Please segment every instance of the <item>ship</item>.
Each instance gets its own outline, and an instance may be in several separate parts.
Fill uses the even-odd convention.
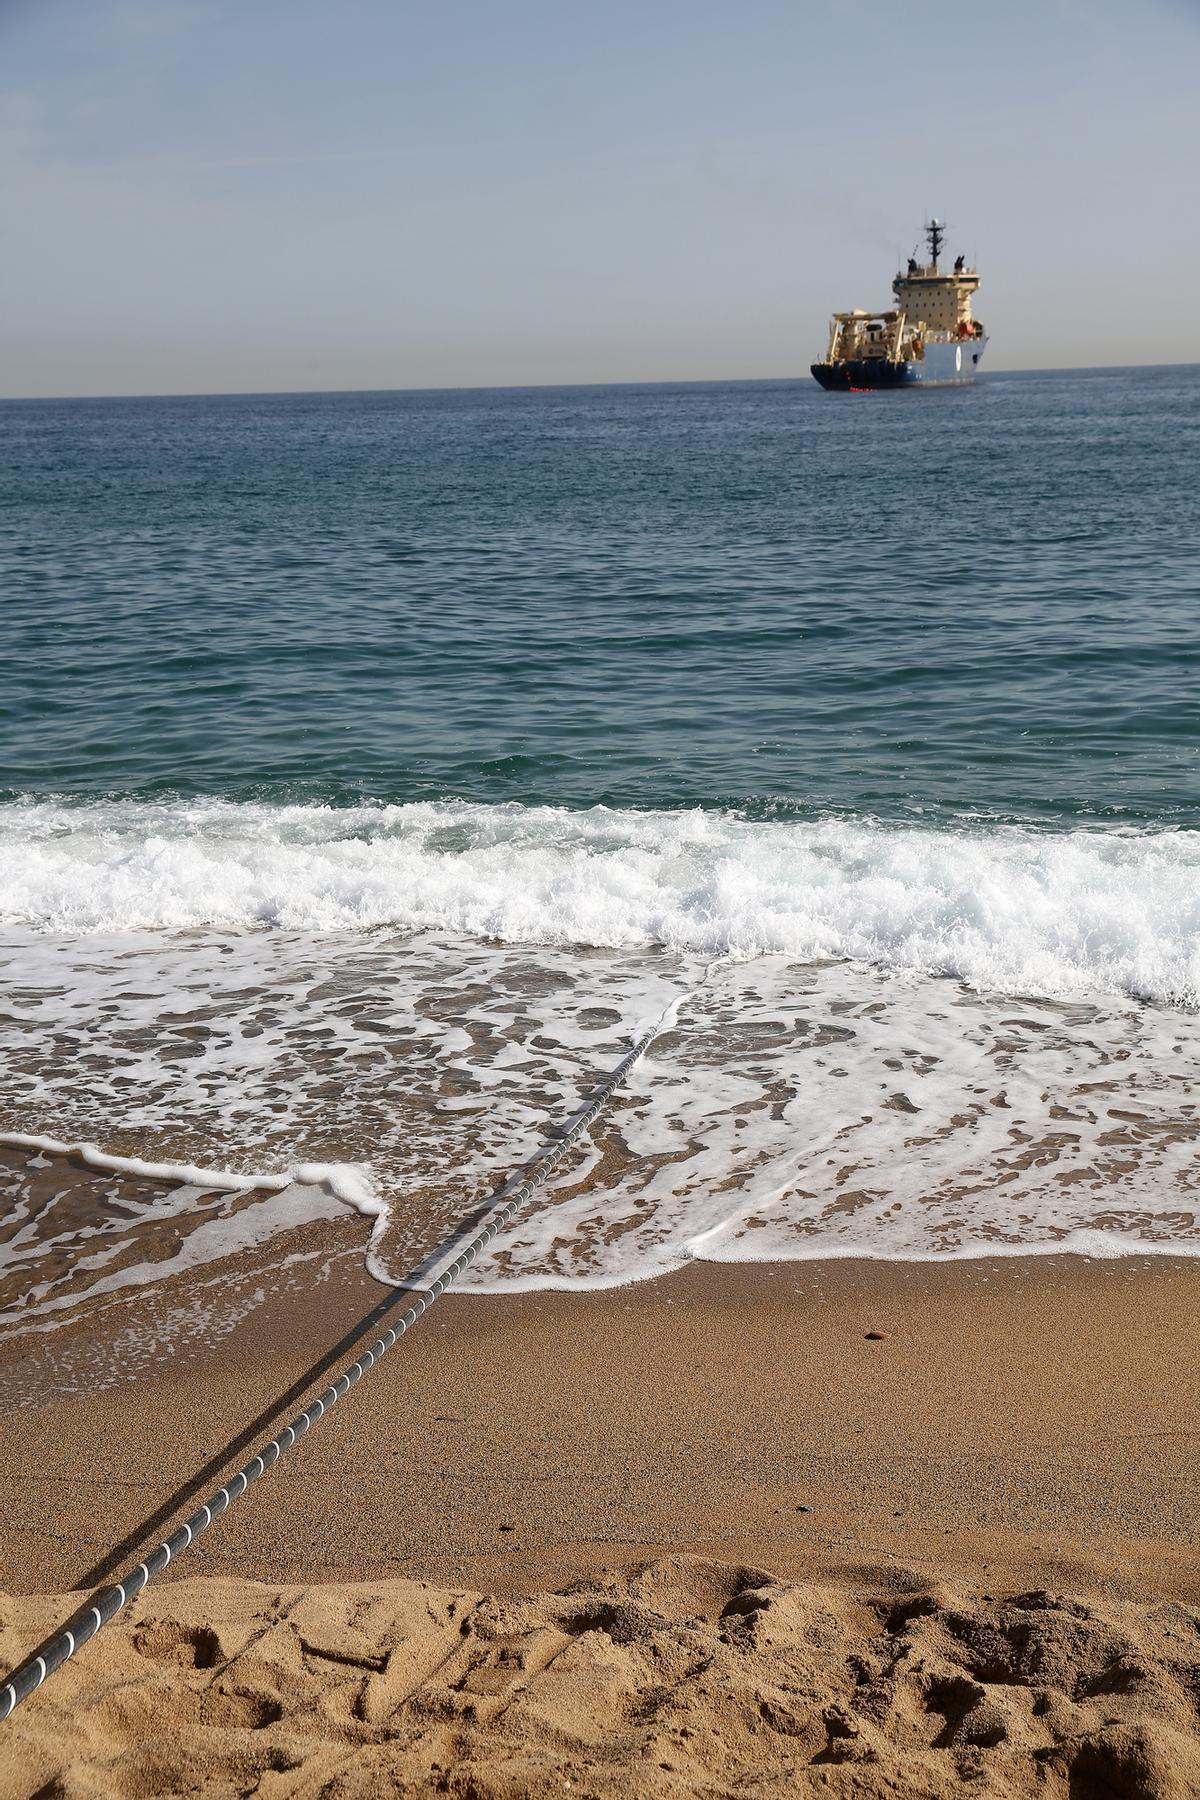
[[[973,383],[988,340],[982,323],[972,316],[972,299],[979,286],[979,276],[960,253],[949,270],[940,266],[947,226],[935,217],[924,226],[928,257],[921,263],[915,253],[892,281],[896,307],[876,314],[859,309],[832,315],[827,356],[811,366],[812,375],[825,390],[850,392],[925,386],[963,385]]]

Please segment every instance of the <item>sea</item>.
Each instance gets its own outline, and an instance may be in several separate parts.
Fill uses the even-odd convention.
[[[970,389],[826,396],[811,381],[7,403],[0,406],[0,1136],[13,1152],[0,1224],[14,1327],[51,1329],[86,1302],[138,1293],[252,1247],[265,1269],[306,1221],[361,1213],[361,1253],[381,1280],[399,1281],[554,1135],[643,1030],[659,1032],[609,1111],[463,1281],[476,1291],[615,1286],[706,1260],[1200,1254],[1200,367],[992,374]],[[110,1181],[54,1181],[55,1156],[76,1145]]]

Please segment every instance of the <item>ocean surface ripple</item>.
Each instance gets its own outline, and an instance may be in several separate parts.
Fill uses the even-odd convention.
[[[733,806],[771,814],[1197,823],[1200,646],[1195,629],[1200,512],[1200,369],[992,377],[973,390],[831,398],[809,383],[0,405],[0,561],[6,652],[0,671],[0,792],[407,802],[450,798],[591,807]]]

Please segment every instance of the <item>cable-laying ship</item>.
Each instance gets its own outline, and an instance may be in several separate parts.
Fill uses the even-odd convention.
[[[940,261],[946,225],[935,217],[925,227],[929,259],[922,264],[914,254],[892,282],[897,307],[872,314],[861,309],[833,314],[827,355],[810,370],[820,385],[827,390],[856,391],[924,385],[962,385],[973,381],[988,340],[982,324],[972,316],[972,298],[979,286],[979,274],[959,254],[950,270],[942,270]]]

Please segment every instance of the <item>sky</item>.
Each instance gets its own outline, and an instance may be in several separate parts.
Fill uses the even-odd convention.
[[[831,310],[889,305],[891,276],[932,212],[950,220],[949,248],[977,259],[992,369],[1196,361],[1200,255],[1195,180],[1200,158],[1200,0],[1011,0],[989,5],[876,0],[262,0],[0,0],[0,396],[179,393],[790,377],[823,352]]]

